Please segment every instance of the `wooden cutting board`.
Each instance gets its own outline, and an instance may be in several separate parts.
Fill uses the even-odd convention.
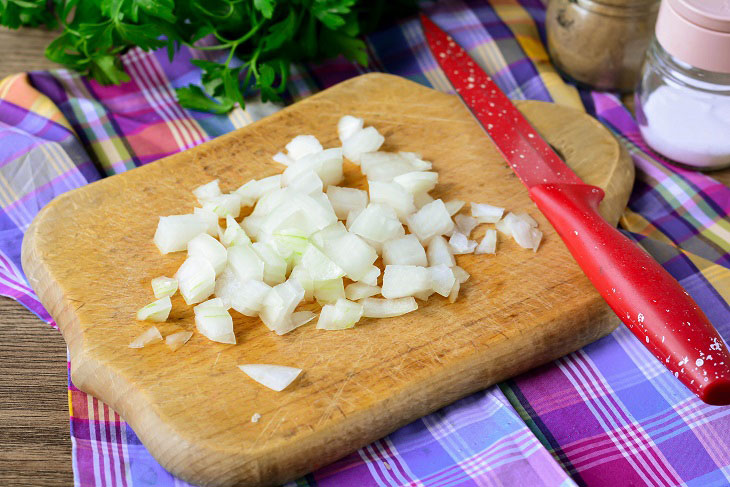
[[[417,418],[473,392],[578,349],[615,329],[617,320],[591,286],[548,223],[459,99],[390,75],[370,74],[342,83],[249,126],[182,153],[117,176],[110,177],[58,197],[40,212],[25,235],[22,264],[31,284],[59,326],[70,350],[72,379],[77,387],[100,398],[119,412],[165,469],[190,482],[203,485],[269,485],[289,480],[331,462]],[[191,212],[195,202],[191,189],[216,177],[227,192],[250,179],[276,174],[283,169],[270,158],[296,134],[312,133],[327,147],[337,146],[336,123],[342,114],[358,115],[386,135],[384,150],[420,151],[441,175],[435,197],[490,203],[532,215],[546,236],[537,254],[500,237],[497,256],[458,256],[458,263],[472,275],[455,305],[435,295],[416,312],[395,319],[366,320],[347,331],[317,331],[312,323],[282,337],[269,332],[258,320],[237,315],[234,320],[238,345],[217,344],[196,333],[188,344],[173,354],[163,343],[140,349],[127,348],[130,341],[151,325],[134,321],[136,310],[153,299],[149,280],[160,275],[172,276],[184,258],[184,252],[162,256],[151,242],[159,216]],[[607,190],[602,214],[615,225],[627,201],[633,179],[633,165],[617,141],[595,120],[574,110],[540,102],[522,102],[518,106],[583,179]],[[272,363],[303,368],[303,375],[284,392],[273,392],[253,382],[236,367],[244,363]],[[177,294],[169,321],[159,326],[163,336],[177,329],[194,330],[193,312]],[[356,167],[346,163],[346,184],[365,186]],[[258,424],[249,420],[255,412],[262,416]],[[481,238],[484,225],[475,232]]]

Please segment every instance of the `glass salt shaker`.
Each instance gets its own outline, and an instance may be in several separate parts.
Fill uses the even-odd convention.
[[[653,35],[659,0],[549,0],[546,15],[546,29],[548,49],[553,63],[560,71],[577,82],[602,90],[629,92],[633,91],[638,80],[644,56]]]
[[[643,138],[655,151],[672,160],[696,170],[712,170],[730,166],[730,0],[663,0],[658,15],[655,37],[648,51],[636,97],[636,109],[639,126]]]

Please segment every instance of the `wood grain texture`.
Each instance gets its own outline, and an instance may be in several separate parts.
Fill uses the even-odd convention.
[[[44,54],[46,46],[59,35],[59,31],[51,31],[43,29],[23,28],[15,30],[0,27],[0,65],[0,79],[13,74],[35,70],[42,70],[58,68],[61,66],[47,59]]]
[[[27,232],[23,250],[23,268],[43,303],[59,324],[72,356],[72,375],[75,385],[107,402],[126,419],[162,466],[184,479],[202,485],[267,485],[288,480],[332,461],[398,427],[470,393],[575,350],[615,329],[616,319],[575,264],[557,235],[530,201],[524,189],[458,99],[393,76],[374,73],[347,81],[252,125],[185,152],[62,195],[43,209]],[[197,334],[175,354],[160,344],[137,351],[126,345],[150,325],[133,321],[136,310],[151,300],[150,278],[173,274],[185,255],[161,256],[151,241],[158,215],[190,212],[194,204],[191,188],[219,176],[226,192],[247,180],[277,173],[283,169],[269,158],[295,134],[313,133],[327,146],[337,146],[336,120],[345,112],[361,116],[387,136],[384,150],[419,150],[441,175],[435,196],[504,205],[512,211],[526,211],[538,220],[546,238],[537,254],[519,248],[511,241],[500,240],[497,256],[461,256],[458,263],[473,275],[455,305],[434,296],[414,314],[387,320],[365,320],[353,330],[326,333],[306,326],[279,338],[256,320],[238,316],[234,321],[238,345],[216,344]],[[633,165],[612,136],[586,114],[537,102],[520,104],[537,127],[587,182],[602,185],[609,195],[601,210],[614,223],[626,203],[633,179]],[[304,375],[283,393],[272,392],[252,382],[235,367],[240,363],[272,363],[302,367]],[[160,326],[163,335],[175,327],[194,330],[192,310],[176,295],[169,322]],[[348,165],[346,184],[364,185],[355,168]],[[263,415],[258,423],[249,422],[254,412]]]
[[[74,484],[70,458],[71,444],[69,436],[66,366],[66,346],[60,334],[44,323],[18,303],[0,296],[0,485],[12,487],[37,487],[66,486]]]

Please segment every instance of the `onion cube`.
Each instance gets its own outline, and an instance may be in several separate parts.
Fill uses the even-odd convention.
[[[369,298],[363,299],[361,302],[363,306],[363,317],[374,318],[385,318],[399,316],[417,310],[418,306],[414,297],[402,297],[404,298],[391,299]]]
[[[290,158],[296,161],[308,155],[315,154],[323,151],[323,147],[316,137],[311,135],[300,135],[293,138],[285,147]]]
[[[383,263],[386,265],[406,265],[427,266],[428,262],[425,250],[416,236],[411,233],[402,237],[385,242],[383,246]]]
[[[357,131],[345,140],[342,147],[345,158],[346,157],[355,164],[359,163],[363,154],[376,151],[381,147],[385,139],[374,127],[368,127]]]
[[[364,125],[364,122],[362,118],[358,118],[350,115],[344,115],[338,122],[337,129],[339,138],[342,143],[351,136],[362,129]]]
[[[233,246],[228,249],[228,264],[236,275],[241,281],[252,280],[263,280],[265,263],[254,250],[252,245],[242,244]]]
[[[265,297],[261,311],[259,315],[264,324],[271,330],[280,334],[291,328],[291,316],[295,308],[302,300],[304,296],[304,290],[296,280],[290,279],[273,287]]]
[[[142,348],[150,344],[162,341],[162,337],[159,331],[155,326],[151,326],[151,327],[137,337],[129,344],[129,348]]]
[[[399,219],[403,221],[411,214],[415,212],[416,210],[413,200],[413,195],[409,193],[401,186],[395,183],[371,181],[369,183],[369,193],[371,204],[376,203],[381,203],[392,208],[396,213]]]
[[[220,242],[206,233],[201,233],[188,242],[188,256],[198,256],[209,261],[213,267],[217,275],[221,273],[225,267],[227,262],[227,250]]]
[[[278,392],[282,391],[293,382],[303,370],[297,368],[274,365],[262,364],[249,364],[245,365],[239,365],[239,368],[252,379],[268,388]]]
[[[471,203],[471,212],[473,217],[477,219],[481,223],[497,223],[501,219],[504,212],[504,208],[502,208],[486,204]]]
[[[408,218],[408,225],[410,230],[423,242],[431,240],[434,236],[446,234],[453,230],[454,224],[442,200],[437,199],[423,207]]]
[[[348,300],[355,301],[370,297],[381,293],[381,288],[378,286],[373,286],[360,282],[356,282],[348,285],[345,289],[345,296]]]
[[[214,292],[215,286],[215,279],[216,275],[215,270],[209,261],[199,256],[188,256],[175,274],[179,284],[179,290],[185,301],[189,305],[201,302],[208,298]]]
[[[219,298],[209,300],[198,305],[194,309],[196,327],[200,333],[210,340],[222,343],[235,344],[236,340],[233,330],[233,323],[232,318],[225,306],[224,306]]]
[[[411,296],[426,291],[431,291],[431,275],[428,269],[424,267],[408,265],[387,265],[385,269],[381,294],[387,299]]]
[[[432,289],[441,296],[448,297],[456,280],[453,269],[442,264],[437,266],[429,267],[428,269],[431,275]]]
[[[185,250],[189,241],[196,236],[207,231],[209,226],[209,221],[199,215],[191,214],[185,215],[175,215],[164,217],[160,217],[154,237],[154,242],[162,254]]]
[[[338,219],[346,219],[351,211],[362,210],[368,205],[368,192],[353,188],[340,187],[331,185],[327,189],[327,196]]]
[[[428,244],[427,253],[427,257],[429,266],[433,266],[443,264],[449,267],[456,265],[456,262],[451,248],[445,238],[439,235],[432,238]]]
[[[351,328],[359,321],[363,313],[363,305],[359,303],[353,302],[343,298],[338,300],[334,305],[329,304],[324,306],[321,312],[317,325],[317,329],[332,330],[339,330]]]
[[[174,295],[178,288],[178,283],[177,279],[162,276],[152,279],[151,284],[155,298],[159,299],[168,296]]]
[[[145,321],[162,322],[166,321],[171,310],[172,304],[169,296],[165,296],[145,306],[138,311],[136,316],[137,320]]]
[[[496,230],[492,229],[488,229],[485,234],[482,240],[475,250],[474,254],[492,254],[496,253],[497,234]]]
[[[219,187],[219,179],[215,179],[215,180],[200,186],[194,189],[193,193],[201,204],[204,204],[209,199],[222,195],[221,191]]]

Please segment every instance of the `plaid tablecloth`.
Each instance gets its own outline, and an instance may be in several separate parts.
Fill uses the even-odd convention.
[[[730,408],[703,405],[657,362],[623,326],[613,334],[555,362],[464,399],[419,420],[333,464],[296,481],[290,485],[351,486],[468,486],[505,485],[528,486],[719,486],[730,485]],[[54,325],[25,279],[19,262],[22,235],[39,209],[58,194],[188,148],[253,121],[278,108],[254,102],[223,117],[184,110],[175,101],[173,87],[199,82],[200,72],[188,61],[203,54],[184,50],[171,64],[163,52],[146,53],[133,49],[123,60],[131,81],[118,86],[103,86],[65,70],[19,74],[0,83],[0,292],[21,302],[44,320]],[[449,0],[425,6],[426,11],[464,46],[511,97],[553,101],[583,109],[596,116],[627,144],[637,168],[636,185],[620,225],[673,274],[699,303],[727,341],[730,336],[730,219],[730,190],[707,175],[678,169],[653,155],[642,142],[634,120],[618,98],[610,94],[580,91],[564,83],[551,66],[543,44],[544,4],[539,0]],[[187,486],[156,464],[134,433],[110,408],[68,384],[74,478],[79,486]],[[413,17],[367,37],[371,70],[387,71],[444,91],[451,90],[427,49],[419,23]],[[339,58],[322,64],[294,66],[288,103],[365,71]]]

